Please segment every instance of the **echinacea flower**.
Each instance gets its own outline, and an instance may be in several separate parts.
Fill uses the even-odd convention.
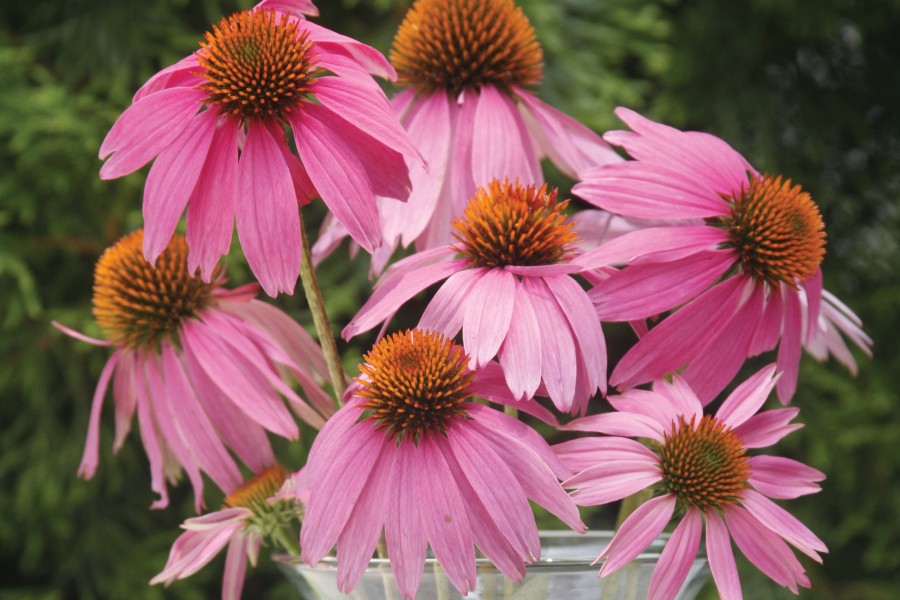
[[[461,217],[453,222],[458,243],[420,252],[395,263],[378,284],[374,293],[342,333],[345,340],[391,317],[407,300],[434,283],[446,279],[425,310],[418,326],[455,337],[461,328],[464,347],[478,368],[498,355],[508,385],[516,398],[531,398],[542,384],[557,408],[565,412],[584,413],[589,397],[606,389],[606,349],[602,329],[586,293],[572,275],[585,269],[573,264],[575,236],[563,210],[569,201],[557,202],[557,190],[494,181],[477,192]]]
[[[299,18],[264,6],[227,16],[206,35],[199,51],[154,75],[136,94],[133,103],[117,120],[101,145],[99,156],[107,159],[100,172],[103,180],[124,176],[155,159],[144,189],[145,255],[151,263],[164,250],[186,208],[190,272],[199,268],[205,281],[209,281],[218,259],[229,250],[234,222],[250,267],[268,295],[293,291],[301,263],[301,239],[298,205],[319,195],[354,239],[370,252],[382,242],[375,195],[405,200],[411,187],[403,155],[415,162],[419,156],[370,73],[390,78],[396,73],[378,51]],[[290,152],[284,128],[290,128],[297,154]],[[286,9],[282,3],[270,3],[275,8]]]
[[[189,577],[206,565],[227,545],[227,549],[222,588],[222,600],[240,600],[248,562],[255,567],[262,543],[267,538],[277,542],[286,538],[285,531],[293,531],[295,522],[302,518],[303,506],[294,496],[278,495],[288,478],[285,469],[277,464],[263,470],[243,483],[226,497],[223,508],[199,517],[187,519],[182,526],[186,531],[174,542],[164,569],[150,581],[151,585],[162,583],[167,586],[176,580]],[[289,544],[296,545],[295,540],[290,540]]]
[[[628,262],[628,266],[599,284],[591,294],[602,321],[643,319],[680,307],[639,340],[620,361],[610,377],[610,383],[624,390],[684,368],[683,375],[704,403],[716,396],[735,375],[746,358],[777,348],[777,366],[783,373],[777,388],[779,398],[787,403],[795,391],[802,345],[809,344],[818,331],[823,295],[820,265],[825,252],[825,229],[819,210],[808,193],[785,177],[759,173],[725,141],[705,133],[681,131],[652,121],[622,107],[615,113],[633,130],[607,132],[604,139],[625,149],[635,160],[597,167],[573,188],[573,193],[604,209],[626,217],[663,221],[667,223],[627,234],[575,259],[588,268]],[[860,336],[850,338],[865,343]]]
[[[74,338],[115,349],[103,369],[93,399],[85,448],[78,474],[89,479],[94,475],[99,461],[100,418],[106,393],[112,382],[116,426],[114,448],[118,451],[129,431],[136,411],[142,440],[151,467],[151,489],[160,496],[153,508],[168,506],[166,480],[176,481],[182,466],[193,485],[198,511],[202,505],[203,471],[223,490],[235,489],[242,478],[229,449],[255,472],[275,462],[266,431],[294,440],[299,434],[297,423],[281,396],[298,416],[318,429],[333,409],[330,399],[316,381],[327,373],[321,349],[297,323],[273,306],[255,300],[256,284],[227,291],[218,269],[213,271],[213,282],[207,283],[189,273],[185,237],[176,234],[152,266],[142,255],[143,232],[138,229],[107,249],[95,265],[94,315],[107,340],[97,340],[54,324]],[[289,386],[289,376],[299,381],[309,401],[304,400]]]
[[[544,440],[526,424],[482,404],[466,401],[479,390],[481,373],[468,369],[469,361],[462,348],[440,334],[416,329],[395,333],[380,340],[365,356],[360,375],[346,393],[347,403],[324,426],[311,448],[307,465],[310,494],[301,533],[302,561],[314,565],[337,544],[338,588],[346,592],[356,587],[383,531],[388,555],[400,594],[406,599],[415,597],[424,566],[426,550],[429,545],[451,583],[464,595],[475,585],[475,546],[508,577],[519,581],[525,572],[525,563],[540,557],[538,532],[528,499],[537,502],[578,532],[585,531],[576,508],[557,481],[561,466]],[[506,404],[516,402],[507,395]]]
[[[385,200],[381,205],[385,244],[373,258],[373,270],[378,273],[398,244],[408,245],[415,241],[419,251],[441,246],[451,242],[450,222],[461,214],[476,190],[496,179],[517,179],[525,184],[542,184],[541,156],[547,156],[563,173],[575,178],[594,165],[622,160],[598,135],[572,118],[542,102],[529,89],[541,83],[543,54],[532,24],[513,0],[417,0],[407,13],[395,37],[389,57],[398,74],[398,85],[408,87],[391,101],[415,145],[422,151],[428,167],[409,161],[412,190],[407,203]],[[346,232],[329,231],[318,245],[319,255],[326,253]]]
[[[598,505],[615,501],[650,487],[657,494],[629,516],[598,559],[604,561],[599,576],[609,575],[637,557],[661,533],[674,515],[680,520],[663,551],[651,579],[648,600],[670,600],[676,596],[695,557],[705,528],[707,555],[715,583],[723,600],[741,599],[741,589],[731,544],[731,538],[744,555],[767,576],[797,594],[798,586],[809,587],[809,580],[789,544],[818,562],[827,548],[809,529],[769,498],[789,499],[819,491],[818,482],[825,478],[821,472],[789,458],[747,454],[747,450],[769,446],[801,426],[790,423],[799,409],[787,408],[758,412],[776,383],[775,367],[770,364],[740,384],[723,403],[714,416],[703,414],[703,405],[683,379],[676,375],[672,382],[656,381],[652,391],[632,390],[608,399],[617,412],[594,415],[572,421],[564,428],[601,433],[607,436],[576,439],[553,447],[562,461],[579,474],[564,482],[578,505]],[[648,439],[647,445],[630,438]]]

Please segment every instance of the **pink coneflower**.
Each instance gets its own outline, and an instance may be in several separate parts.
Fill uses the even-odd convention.
[[[405,200],[410,186],[404,154],[415,161],[419,156],[369,72],[391,78],[395,72],[380,53],[367,46],[296,17],[263,7],[227,16],[206,35],[199,51],[155,75],[137,92],[133,104],[118,119],[100,147],[100,158],[109,157],[99,173],[106,180],[133,172],[155,158],[145,186],[143,209],[146,234],[143,253],[152,262],[163,251],[186,207],[190,271],[199,268],[208,282],[219,258],[229,250],[234,221],[249,265],[267,293],[293,292],[301,260],[300,224],[297,205],[319,195],[354,239],[370,252],[382,242],[375,195]],[[290,127],[299,157],[289,150],[284,127]]]
[[[328,395],[318,387],[317,378],[327,372],[320,348],[296,322],[274,307],[253,299],[258,288],[254,285],[228,290],[221,287],[223,280],[215,269],[211,284],[191,275],[187,266],[187,246],[183,236],[175,235],[152,267],[141,254],[143,232],[139,230],[121,239],[101,256],[95,269],[94,314],[107,340],[92,339],[56,324],[61,330],[83,341],[115,348],[103,370],[94,395],[86,443],[78,474],[89,479],[95,473],[99,458],[100,417],[106,392],[112,381],[116,428],[114,450],[120,449],[136,411],[143,444],[150,463],[152,490],[161,496],[152,506],[160,509],[168,504],[166,480],[176,481],[183,466],[194,488],[198,511],[202,505],[203,471],[223,490],[235,489],[242,479],[230,449],[255,472],[275,462],[265,431],[295,440],[300,432],[281,395],[300,418],[318,428],[333,409]],[[301,384],[310,403],[300,397],[286,382],[290,375]]]
[[[631,264],[599,285],[592,295],[601,320],[634,320],[654,316],[676,307],[681,307],[646,335],[620,360],[609,381],[624,390],[686,367],[682,375],[705,403],[718,394],[736,373],[746,358],[778,347],[777,364],[783,375],[778,384],[778,397],[786,403],[795,391],[801,347],[810,340],[803,332],[816,330],[821,308],[822,278],[820,266],[825,250],[824,226],[818,208],[807,193],[784,177],[761,174],[721,139],[700,132],[684,132],[649,120],[621,107],[616,114],[633,130],[608,132],[605,139],[624,148],[635,160],[596,168],[572,192],[604,209],[628,217],[669,221],[666,225],[627,234],[575,260],[590,268],[625,262]]]
[[[222,600],[240,600],[248,561],[254,567],[264,538],[270,538],[276,543],[287,538],[287,534],[302,517],[303,507],[294,497],[279,495],[279,490],[286,482],[287,476],[283,467],[276,465],[267,468],[245,482],[227,496],[222,509],[199,517],[187,519],[182,526],[186,530],[174,543],[164,569],[150,581],[151,585],[162,583],[167,586],[176,580],[189,577],[206,565],[227,545],[227,549],[222,588]],[[297,541],[288,539],[294,547]]]
[[[574,179],[592,166],[622,159],[593,131],[543,102],[528,90],[541,82],[543,54],[530,21],[513,0],[417,0],[407,13],[395,37],[389,58],[398,72],[398,83],[408,88],[391,100],[395,111],[427,161],[428,168],[409,162],[412,191],[407,204],[386,200],[381,205],[385,245],[373,258],[373,269],[378,273],[398,244],[408,245],[414,241],[419,250],[441,246],[451,242],[450,221],[462,213],[476,189],[495,179],[517,179],[526,184],[543,182],[540,158],[547,155],[560,170]],[[324,255],[345,231],[329,232],[317,249]]]
[[[468,369],[469,360],[460,347],[438,333],[412,329],[385,337],[365,355],[361,373],[349,390],[346,404],[327,422],[313,444],[307,465],[310,494],[301,534],[302,560],[314,565],[337,544],[338,587],[345,592],[355,587],[369,562],[382,531],[397,585],[403,598],[415,598],[429,545],[452,583],[464,595],[475,585],[475,546],[507,576],[519,581],[525,572],[525,563],[541,556],[538,533],[528,499],[542,505],[573,529],[584,532],[576,507],[557,482],[561,466],[540,435],[522,422],[486,406],[465,400],[478,391],[480,373]]]
[[[649,487],[659,493],[628,517],[597,561],[604,560],[599,576],[609,575],[638,556],[661,533],[675,513],[681,521],[669,539],[652,576],[648,598],[658,600],[673,599],[681,587],[699,547],[705,521],[707,556],[722,600],[741,599],[741,591],[729,535],[747,558],[771,579],[797,593],[799,586],[809,587],[809,581],[788,543],[820,563],[819,553],[828,549],[807,527],[769,499],[791,499],[819,491],[823,473],[788,458],[746,455],[748,449],[769,446],[800,426],[790,423],[799,410],[790,407],[757,413],[776,383],[775,365],[764,368],[737,387],[722,404],[715,416],[704,415],[701,402],[682,378],[675,376],[672,383],[656,381],[652,391],[634,390],[608,399],[617,412],[589,416],[569,423],[565,428],[602,433],[611,437],[580,438],[553,447],[566,466],[580,472],[562,485],[576,490],[571,495],[579,505],[600,505],[620,499]],[[650,439],[647,445],[628,438]]]
[[[590,396],[606,387],[606,349],[602,330],[588,296],[572,275],[584,269],[569,262],[575,252],[575,237],[563,211],[568,201],[557,202],[557,190],[494,181],[477,192],[462,216],[453,223],[457,244],[420,252],[395,263],[378,284],[375,292],[342,333],[347,339],[391,317],[402,304],[427,287],[446,278],[422,316],[418,327],[439,331],[452,338],[462,329],[463,344],[478,368],[498,355],[510,389],[517,398],[532,398],[541,383],[559,410],[583,414]]]

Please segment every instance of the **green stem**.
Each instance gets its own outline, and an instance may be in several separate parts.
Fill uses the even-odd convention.
[[[293,529],[280,527],[273,532],[272,537],[275,542],[279,545],[291,556],[295,557],[300,556],[301,551],[298,540]]]
[[[320,345],[323,351],[331,381],[334,388],[336,404],[339,409],[343,405],[342,396],[347,384],[335,340],[327,314],[320,286],[313,266],[308,237],[301,212],[300,224],[302,247],[302,259],[300,273],[300,277],[307,301],[310,308]]]

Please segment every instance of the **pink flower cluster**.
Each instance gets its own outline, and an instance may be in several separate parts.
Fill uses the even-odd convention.
[[[228,495],[223,509],[188,520],[157,583],[188,577],[228,545],[223,598],[239,598],[246,568],[267,538],[312,566],[335,551],[340,591],[353,591],[377,547],[385,548],[402,598],[415,598],[429,547],[460,594],[474,590],[476,549],[510,579],[520,580],[541,551],[531,500],[577,532],[585,532],[578,507],[608,504],[643,491],[648,499],[629,516],[598,559],[603,577],[631,561],[676,520],[650,584],[649,598],[675,599],[705,536],[706,555],[722,598],[742,597],[732,543],[768,577],[795,592],[810,583],[794,549],[819,562],[827,548],[809,529],[774,502],[817,492],[824,474],[795,460],[756,453],[798,428],[796,408],[762,409],[772,390],[787,404],[796,390],[802,349],[821,361],[832,355],[855,374],[856,362],[846,340],[868,354],[872,345],[852,311],[822,287],[825,226],[811,195],[787,178],[758,171],[730,145],[712,135],[667,127],[625,108],[616,111],[628,129],[598,135],[527,91],[540,81],[542,53],[526,16],[512,1],[417,0],[401,26],[389,62],[378,51],[307,21],[318,12],[308,0],[263,1],[214,25],[195,53],[151,77],[115,123],[100,148],[102,179],[124,176],[151,162],[142,203],[146,229],[112,246],[96,265],[94,312],[106,340],[96,340],[57,325],[73,337],[114,348],[95,392],[80,474],[90,479],[98,467],[102,404],[111,384],[116,416],[115,448],[122,446],[136,412],[160,509],[182,468],[194,486],[198,512],[204,503],[203,473]],[[297,323],[274,306],[254,299],[256,285],[226,291],[218,259],[229,251],[234,223],[249,266],[267,294],[293,293],[305,249],[299,208],[318,197],[330,211],[315,250],[323,257],[347,234],[373,256],[374,292],[342,331],[347,340],[379,326],[381,331],[348,388],[332,375],[337,411],[325,391],[328,356]],[[267,433],[296,439],[297,417],[319,430],[303,470],[292,476],[278,466]],[[603,210],[576,212],[542,181],[542,156],[577,181],[572,193]],[[603,323],[628,322],[638,337],[609,373]],[[425,295],[416,327],[387,334],[391,318]],[[552,446],[529,423],[537,419],[548,430],[589,433]],[[775,363],[736,383],[746,359],[773,353]],[[406,88],[390,100],[370,76],[397,77]],[[450,58],[462,26],[470,49]],[[395,248],[412,244],[417,250],[392,264]],[[704,407],[737,383],[712,414]],[[186,237],[174,233],[186,211]],[[484,23],[504,21],[501,34]],[[245,482],[239,462],[255,474]]]

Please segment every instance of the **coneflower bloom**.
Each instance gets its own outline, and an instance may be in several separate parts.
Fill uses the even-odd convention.
[[[95,474],[99,459],[100,418],[106,393],[112,382],[116,427],[114,449],[118,451],[129,431],[136,411],[142,440],[150,465],[152,490],[160,495],[153,508],[162,508],[168,504],[166,480],[176,481],[183,466],[194,488],[197,508],[202,507],[203,471],[223,490],[235,489],[242,479],[230,450],[255,472],[275,462],[266,431],[294,440],[300,434],[292,411],[316,428],[333,410],[329,397],[316,383],[327,373],[321,350],[299,324],[274,307],[254,299],[256,284],[231,290],[222,287],[223,279],[215,269],[210,284],[190,274],[187,264],[187,245],[183,236],[175,235],[152,267],[142,255],[143,231],[129,234],[105,251],[95,266],[93,312],[106,340],[96,340],[54,324],[77,339],[115,348],[103,370],[93,398],[86,443],[78,474],[89,479]],[[300,397],[288,383],[288,376],[298,380],[309,401]]]
[[[218,259],[229,250],[234,222],[250,267],[268,295],[293,291],[301,263],[299,204],[319,195],[358,243],[371,252],[382,241],[375,195],[406,200],[410,185],[404,154],[414,162],[419,156],[370,73],[392,78],[396,72],[378,51],[304,20],[263,6],[226,17],[208,33],[197,52],[153,76],[136,94],[132,105],[119,117],[100,147],[100,158],[108,158],[99,173],[104,180],[126,175],[155,159],[144,188],[145,255],[151,263],[163,251],[186,207],[190,271],[199,268],[204,279],[209,282]],[[284,129],[291,131],[297,154],[290,151]]]
[[[626,262],[630,265],[598,285],[591,294],[601,320],[633,320],[653,316],[680,307],[634,345],[620,361],[610,377],[610,383],[624,390],[684,368],[683,375],[704,403],[717,395],[731,380],[746,358],[778,347],[777,366],[784,373],[778,384],[778,398],[787,403],[795,391],[801,348],[817,328],[822,302],[822,275],[820,267],[825,251],[825,232],[820,212],[808,193],[785,177],[761,174],[723,140],[701,132],[684,132],[649,120],[632,111],[619,108],[616,114],[633,130],[607,132],[605,139],[624,148],[635,160],[597,167],[572,189],[575,194],[604,209],[628,217],[668,222],[662,225],[625,235],[575,260],[584,266],[595,267]]]
[[[541,555],[538,532],[528,499],[537,502],[578,532],[585,531],[574,504],[558,483],[561,465],[540,435],[519,420],[481,404],[466,401],[480,389],[480,372],[468,369],[469,361],[462,348],[440,334],[416,329],[396,333],[383,338],[366,354],[358,376],[345,397],[348,402],[327,422],[311,447],[307,467],[310,492],[301,534],[302,560],[314,565],[337,544],[338,588],[346,592],[357,586],[383,530],[388,556],[402,598],[415,598],[429,545],[454,587],[464,594],[473,589],[476,575],[475,546],[508,577],[520,581],[527,563]],[[516,402],[507,395],[505,403]]]
[[[461,328],[463,344],[477,368],[498,356],[510,389],[517,398],[531,398],[542,383],[556,407],[565,412],[584,413],[589,397],[606,388],[606,349],[602,329],[586,292],[572,276],[583,269],[569,261],[576,254],[574,234],[564,212],[568,201],[557,201],[557,190],[494,181],[477,192],[462,216],[453,222],[457,243],[417,253],[394,264],[378,284],[374,293],[342,333],[347,339],[391,317],[407,300],[434,283],[446,279],[425,310],[418,326],[455,337]]]
[[[758,412],[776,383],[775,366],[767,366],[738,386],[721,405],[715,416],[704,415],[701,402],[682,378],[675,376],[672,382],[656,381],[652,391],[634,390],[608,399],[617,412],[588,416],[568,423],[567,429],[602,433],[608,436],[576,439],[553,447],[565,465],[579,473],[563,483],[579,505],[599,505],[615,501],[649,487],[657,494],[628,517],[597,561],[604,561],[599,576],[611,574],[638,556],[663,530],[674,515],[680,520],[662,553],[651,579],[648,599],[665,600],[675,598],[696,555],[705,528],[708,561],[722,600],[741,599],[741,589],[731,544],[731,538],[744,555],[768,577],[797,593],[798,586],[809,587],[809,579],[788,544],[820,563],[819,553],[828,549],[809,529],[769,498],[789,499],[816,492],[823,473],[788,458],[760,455],[748,456],[747,450],[771,445],[801,425],[789,423],[799,411],[794,407]],[[649,440],[645,445],[631,438]]]
[[[151,585],[162,583],[167,586],[176,580],[189,577],[206,565],[227,545],[227,549],[222,588],[222,600],[240,600],[248,562],[255,567],[261,546],[266,537],[276,543],[288,536],[302,517],[303,505],[291,496],[279,496],[278,492],[288,479],[285,469],[278,464],[267,468],[244,482],[227,496],[221,509],[199,517],[187,519],[182,526],[186,531],[174,542],[165,568],[150,581]],[[294,546],[297,541],[289,539]]]
[[[545,103],[528,90],[537,86],[542,78],[543,54],[530,21],[513,0],[417,0],[407,13],[395,37],[389,57],[398,74],[398,84],[408,88],[392,99],[394,109],[427,162],[427,168],[409,161],[412,192],[406,204],[388,200],[381,203],[385,245],[372,262],[376,273],[401,241],[405,247],[414,241],[419,250],[441,246],[451,242],[450,221],[462,213],[476,189],[495,179],[517,179],[526,184],[543,182],[540,158],[547,155],[560,170],[574,179],[593,165],[622,160],[595,132]],[[318,249],[323,254],[329,244],[326,240]],[[326,239],[340,236],[332,233]]]

